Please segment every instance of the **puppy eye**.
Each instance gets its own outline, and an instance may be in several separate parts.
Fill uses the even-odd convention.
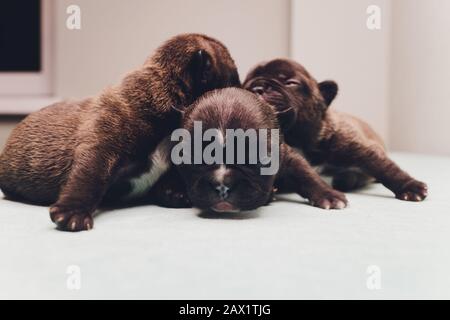
[[[293,86],[297,87],[301,85],[301,82],[295,79],[289,79],[285,81],[285,85],[289,87],[295,87]]]

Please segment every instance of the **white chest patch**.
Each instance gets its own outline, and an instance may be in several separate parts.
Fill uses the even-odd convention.
[[[170,166],[170,151],[168,147],[167,141],[165,140],[159,144],[155,151],[149,156],[149,171],[143,172],[140,176],[130,179],[131,191],[125,198],[130,199],[138,198],[144,196],[158,180],[163,174],[169,170]]]

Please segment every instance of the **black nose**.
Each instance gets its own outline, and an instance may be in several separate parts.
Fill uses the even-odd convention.
[[[223,199],[226,199],[228,197],[230,188],[223,184],[218,185],[215,189],[220,197]]]
[[[254,93],[258,95],[262,95],[264,92],[264,87],[260,86],[255,86],[257,87],[254,87],[250,90]]]

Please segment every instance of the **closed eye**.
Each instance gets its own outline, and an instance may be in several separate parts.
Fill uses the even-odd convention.
[[[299,80],[295,79],[289,79],[285,81],[285,85],[289,87],[295,87],[293,86],[297,87],[301,85],[301,82]]]

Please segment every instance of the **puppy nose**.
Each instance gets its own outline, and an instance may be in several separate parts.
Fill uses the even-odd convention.
[[[230,188],[224,185],[225,184],[221,184],[215,188],[217,192],[222,199],[226,199],[228,197]]]
[[[255,86],[257,87],[253,87],[251,91],[256,94],[258,95],[262,95],[264,92],[264,87],[260,86]]]

